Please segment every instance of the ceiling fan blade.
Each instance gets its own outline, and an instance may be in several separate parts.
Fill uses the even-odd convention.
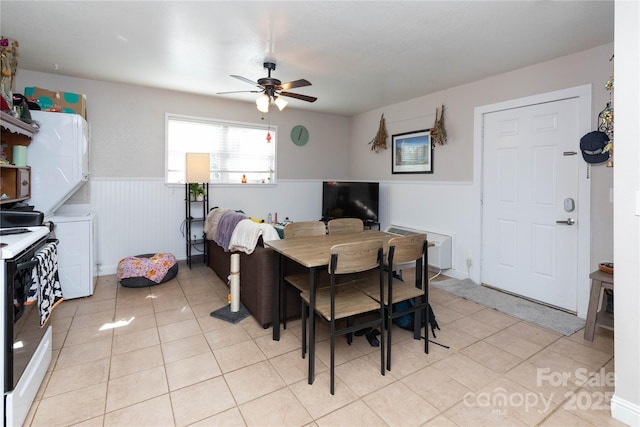
[[[292,81],[281,85],[281,89],[283,90],[287,90],[300,87],[309,86],[311,85],[311,83],[305,79],[300,79],[298,80]]]
[[[253,81],[242,76],[236,75],[229,75],[232,77],[240,80],[255,86],[260,87],[261,87],[260,85]]]
[[[313,97],[305,95],[295,93],[287,92],[280,92],[279,95],[284,96],[290,97],[302,100],[309,102],[314,102],[318,99],[315,97]]]
[[[258,90],[253,90],[251,91],[233,91],[217,92],[216,95],[220,95],[238,93],[261,93],[264,91]]]

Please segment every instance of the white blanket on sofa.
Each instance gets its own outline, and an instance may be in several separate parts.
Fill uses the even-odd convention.
[[[248,219],[244,219],[237,224],[231,236],[229,247],[229,251],[241,251],[250,254],[254,251],[260,236],[262,236],[264,241],[280,239],[279,234],[271,224],[262,223],[258,223]]]

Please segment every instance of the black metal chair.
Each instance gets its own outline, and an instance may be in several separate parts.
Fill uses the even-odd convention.
[[[283,230],[285,239],[297,237],[320,236],[326,234],[326,227],[324,222],[320,221],[302,221],[287,224]],[[308,273],[304,273],[288,275],[285,273],[284,281],[285,285],[285,291],[283,293],[283,302],[282,306],[283,320],[283,328],[286,329],[287,323],[287,317],[288,293],[286,290],[287,285],[292,286],[302,292],[309,290],[309,277]],[[328,275],[320,275],[318,281],[324,283],[324,287],[328,285]]]
[[[385,375],[384,354],[384,277],[382,265],[383,252],[381,241],[373,240],[364,242],[340,244],[332,247],[329,267],[330,277],[330,286],[316,290],[315,305],[315,313],[328,322],[330,326],[330,393],[334,395],[335,347],[335,337],[341,335],[347,335],[349,344],[351,335],[355,332],[364,328],[373,327],[379,327],[381,331],[380,345],[381,375]],[[338,284],[338,276],[371,271],[371,282],[377,282],[378,292],[376,301],[349,282]],[[306,351],[306,319],[311,297],[310,291],[301,292],[302,306],[302,324],[303,358]],[[315,331],[309,330],[309,341],[315,341]],[[370,316],[362,317],[358,323],[354,324],[355,318],[365,314]]]
[[[414,339],[421,339],[421,329],[427,318],[428,300],[427,257],[427,248],[426,233],[393,238],[388,242],[387,262],[385,278],[385,289],[384,300],[386,311],[387,339],[387,369],[391,371],[392,324],[393,320],[411,313],[414,315]],[[416,274],[414,283],[405,282],[395,275],[395,273],[399,264],[415,263]],[[380,301],[380,298],[377,287],[370,279],[361,279],[354,282],[354,285],[375,300]],[[409,304],[403,309],[394,308],[394,304],[411,300],[413,304]],[[428,353],[428,337],[425,336],[425,353]]]

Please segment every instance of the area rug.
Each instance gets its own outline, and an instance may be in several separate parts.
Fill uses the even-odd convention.
[[[429,283],[432,287],[436,288],[496,310],[522,320],[527,321],[565,335],[571,335],[585,326],[585,321],[572,314],[502,292],[478,285],[469,279],[460,280],[456,279],[449,279]]]

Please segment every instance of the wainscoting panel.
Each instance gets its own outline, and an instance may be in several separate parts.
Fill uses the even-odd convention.
[[[118,261],[127,256],[156,252],[169,252],[174,254],[178,260],[185,260],[186,246],[184,233],[185,191],[183,186],[167,186],[162,178],[91,178],[91,211],[97,215],[97,243],[98,275],[115,274]],[[268,213],[278,213],[278,220],[282,221],[287,217],[294,221],[319,219],[321,212],[321,180],[282,180],[275,185],[209,186],[209,208],[217,206],[244,211],[249,216],[266,219]]]
[[[185,192],[183,186],[167,186],[162,178],[91,178],[90,210],[96,215],[96,229],[98,272],[100,276],[115,274],[118,261],[127,256],[156,252],[171,252],[180,260],[185,260],[186,248],[184,232],[184,204]],[[444,272],[451,277],[462,278],[473,276],[465,261],[470,258],[474,264],[479,262],[479,254],[473,254],[474,232],[471,219],[473,199],[472,185],[468,183],[447,183],[381,182],[380,205],[381,230],[385,230],[390,223],[455,236],[453,244],[453,268]],[[210,186],[209,195],[209,208],[217,206],[240,210],[250,216],[265,219],[269,213],[278,213],[278,220],[283,221],[287,216],[293,221],[317,220],[321,217],[322,180],[280,180],[276,185]]]
[[[186,251],[185,240],[181,231],[184,227],[184,202],[185,192],[183,187],[168,187],[162,179],[91,179],[91,210],[97,214],[98,269],[99,275],[114,274],[119,260],[127,256],[148,253],[171,252],[179,259],[184,259]]]

